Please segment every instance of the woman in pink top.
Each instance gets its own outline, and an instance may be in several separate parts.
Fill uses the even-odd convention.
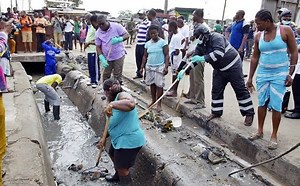
[[[86,34],[87,34],[86,31],[86,24],[82,24],[82,26],[80,32],[80,50],[82,53],[82,45],[85,44]]]

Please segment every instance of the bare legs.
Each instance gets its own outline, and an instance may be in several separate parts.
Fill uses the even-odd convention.
[[[174,84],[174,85],[171,89],[169,93],[166,95],[169,97],[177,97],[177,92],[179,81],[178,82]],[[172,83],[178,78],[176,77],[178,76],[174,75],[172,77]]]
[[[272,112],[272,119],[273,129],[271,137],[271,141],[273,141],[277,142],[277,131],[278,133],[279,126],[281,119],[281,113],[274,110]]]
[[[265,105],[266,106],[258,107],[258,112],[257,110],[258,114],[258,131],[257,133],[261,135],[263,134],[263,130],[266,114],[267,110],[267,106]]]
[[[82,53],[82,47],[83,43],[80,42],[80,50]]]
[[[32,43],[30,42],[26,42],[22,43],[24,44],[24,51],[25,53],[28,52],[30,52],[31,54],[32,50]],[[28,50],[27,43],[29,47],[29,51]]]
[[[272,113],[272,124],[273,128],[270,141],[268,148],[272,150],[277,148],[278,144],[277,143],[277,134],[279,127],[281,119],[281,112],[275,111],[273,108]],[[253,135],[248,139],[252,140],[261,139],[263,136],[263,129],[266,115],[267,109],[267,103],[265,106],[259,107],[258,108],[258,130],[256,134]]]
[[[27,45],[27,43],[25,42],[23,42],[24,47],[24,51],[25,53],[28,52]]]
[[[28,43],[29,47],[29,51],[31,54],[32,50],[32,42],[30,42]]]
[[[162,87],[158,87],[154,84],[151,84],[150,88],[151,92],[152,102],[149,106],[150,106],[155,103],[157,99],[161,97],[163,94],[163,89]],[[160,112],[162,110],[161,106],[161,102],[160,100],[157,104],[157,111]]]

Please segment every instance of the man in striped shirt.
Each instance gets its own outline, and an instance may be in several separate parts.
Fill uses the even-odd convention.
[[[144,47],[146,42],[147,32],[149,27],[151,23],[146,17],[146,12],[138,12],[139,17],[142,21],[143,20],[138,27],[137,38],[137,42],[135,51],[136,63],[137,70],[136,72],[136,76],[132,78],[134,79],[141,78],[144,76],[141,73],[140,75],[140,70],[141,68],[144,51]]]

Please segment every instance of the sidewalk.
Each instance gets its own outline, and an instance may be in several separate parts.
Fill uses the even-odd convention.
[[[26,73],[21,64],[17,62],[12,62],[11,64],[14,72],[14,77],[8,77],[8,87],[15,92],[3,94],[3,98],[6,112],[6,120],[5,124],[6,126],[7,146],[5,155],[3,161],[3,167],[6,171],[6,175],[3,179],[3,184],[8,186],[13,185],[46,185],[53,186],[55,185],[50,163],[50,159],[48,149],[44,138],[41,119]]]
[[[265,122],[265,135],[264,140],[258,140],[253,143],[247,140],[247,137],[257,130],[257,113],[255,116],[253,125],[250,128],[243,125],[244,118],[240,114],[237,101],[233,90],[228,83],[224,97],[224,113],[221,119],[216,119],[209,123],[209,126],[204,126],[222,140],[230,144],[229,145],[234,147],[253,161],[259,161],[264,160],[279,154],[287,150],[297,143],[299,142],[300,120],[296,120],[288,119],[282,116],[281,125],[279,129],[279,148],[274,151],[267,150],[267,145],[270,138],[272,128],[271,121],[271,112],[268,112]],[[279,174],[284,175],[286,180],[293,179],[292,183],[298,185],[300,182],[299,174],[300,166],[300,148],[283,157],[282,160],[278,160],[274,165],[267,165],[269,169],[275,171]],[[182,98],[180,109],[181,112],[187,115],[187,117],[197,120],[198,124],[205,119],[210,113],[211,89],[212,85],[212,67],[206,62],[205,71],[205,83],[206,107],[207,108],[195,111],[189,104],[183,104],[186,99]],[[127,77],[127,79],[141,86],[146,86],[140,83],[140,79],[134,81],[132,78],[135,74],[136,69],[135,64],[135,58],[134,54],[135,50],[135,45],[130,48],[127,48],[127,55],[125,59],[123,75]],[[178,92],[179,97],[182,90],[184,87],[184,92],[188,92],[188,77],[185,77],[179,85]],[[164,103],[174,108],[177,102],[177,98],[164,98]],[[250,65],[250,61],[244,61],[244,74],[248,74]],[[251,94],[255,110],[257,109],[257,92]],[[171,83],[171,74],[170,71],[166,77],[166,89]],[[287,172],[293,172],[291,171],[298,173],[293,176],[284,174]],[[293,108],[293,99],[291,95],[289,108]],[[277,166],[281,170],[275,169]]]

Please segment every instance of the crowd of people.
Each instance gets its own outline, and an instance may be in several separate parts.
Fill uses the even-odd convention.
[[[53,31],[53,36],[54,42],[59,46],[63,46],[64,49],[68,51],[73,49],[73,45],[76,50],[79,42],[80,50],[82,53],[83,51],[86,37],[87,27],[85,20],[86,19],[80,18],[77,16],[71,19],[69,15],[59,15],[57,11],[53,12],[50,20],[49,15],[44,15],[42,11],[38,12],[31,13],[27,13],[24,11],[19,11],[14,7],[12,12],[10,8],[7,8],[7,13],[2,14],[2,18],[7,19],[13,19],[14,21],[15,28],[14,32],[10,34],[9,47],[11,53],[18,53],[16,45],[20,43],[15,43],[20,36],[24,48],[24,52],[32,52],[33,37],[36,37],[36,52],[44,52],[42,44],[46,39],[46,27],[52,27]]]
[[[287,9],[280,9],[278,13],[279,23],[275,23],[270,12],[265,9],[258,11],[253,21],[246,22],[244,18],[245,14],[243,10],[237,11],[233,23],[224,29],[218,20],[212,30],[205,22],[203,9],[196,9],[193,13],[193,27],[188,26],[185,17],[181,16],[177,17],[171,16],[163,26],[157,18],[155,10],[152,9],[146,12],[137,12],[141,21],[137,26],[132,19],[124,26],[119,23],[108,21],[105,15],[88,14],[81,20],[77,17],[73,20],[66,16],[62,18],[55,12],[52,19],[47,21],[40,12],[36,17],[32,18],[22,11],[19,18],[18,12],[9,10],[5,16],[19,21],[25,52],[32,52],[32,27],[36,27],[37,47],[38,52],[46,50],[46,63],[47,75],[37,82],[38,87],[45,95],[45,110],[50,111],[49,104],[53,106],[54,119],[59,120],[59,98],[54,88],[60,83],[65,76],[56,74],[55,53],[59,53],[57,46],[63,45],[65,50],[72,50],[74,45],[76,49],[78,40],[80,44],[80,51],[86,51],[90,78],[89,85],[95,88],[99,85],[100,78],[102,74],[104,91],[109,99],[108,105],[104,112],[111,118],[109,132],[112,139],[110,154],[115,166],[116,174],[106,179],[110,181],[132,182],[128,169],[133,166],[136,155],[145,142],[144,134],[140,128],[137,113],[133,99],[129,94],[122,92],[122,77],[124,60],[126,56],[126,51],[123,42],[130,44],[135,43],[136,74],[132,79],[138,79],[150,86],[152,99],[150,106],[156,102],[163,94],[166,74],[171,73],[173,85],[166,96],[177,97],[178,85],[185,75],[189,74],[190,84],[188,93],[184,95],[189,100],[184,103],[194,105],[193,109],[201,109],[206,107],[204,90],[205,86],[204,77],[205,61],[213,67],[213,74],[211,96],[211,115],[207,118],[208,122],[223,115],[224,92],[226,85],[230,83],[234,91],[238,102],[241,115],[245,117],[244,126],[252,126],[255,112],[250,94],[254,89],[253,78],[257,69],[256,82],[258,94],[258,132],[248,137],[251,141],[263,138],[263,128],[268,107],[272,112],[272,118],[273,130],[268,149],[274,149],[278,148],[277,135],[283,109],[283,100],[287,87],[292,86],[295,108],[286,113],[285,117],[293,119],[300,119],[300,68],[295,68],[298,60],[298,47],[300,40],[300,32],[291,21],[291,12]],[[12,22],[1,22],[0,45],[1,59],[6,58],[8,35],[12,33],[8,26]],[[53,26],[54,30],[53,34],[54,40],[45,40],[45,25]],[[244,57],[251,60],[250,70],[249,74],[243,74]],[[5,72],[7,71],[5,63],[0,70],[0,86],[2,81],[5,86]],[[160,113],[163,109],[159,101],[155,110]],[[4,116],[0,114],[1,135],[4,120]],[[131,129],[124,127],[127,122],[132,123]],[[120,140],[119,135],[132,141]],[[6,137],[1,136],[1,145]],[[50,89],[54,91],[46,93],[45,89]],[[1,102],[0,98],[0,111],[2,112]],[[248,81],[244,80],[248,75]],[[123,161],[120,157],[126,157]],[[124,118],[121,122],[120,118]]]

